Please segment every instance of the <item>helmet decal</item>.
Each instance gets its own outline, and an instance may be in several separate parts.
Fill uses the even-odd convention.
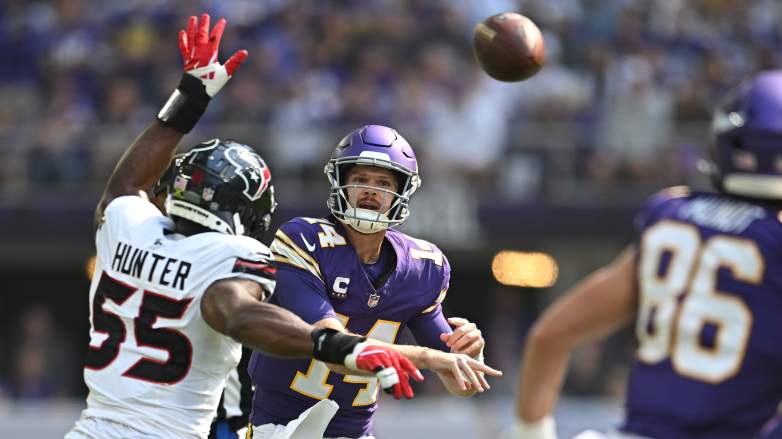
[[[228,161],[232,163],[236,168],[248,170],[246,173],[237,171],[237,175],[244,181],[245,185],[244,193],[250,200],[255,201],[259,199],[267,189],[271,179],[271,174],[269,168],[257,154],[245,148],[235,146],[231,146],[225,151],[225,155]]]

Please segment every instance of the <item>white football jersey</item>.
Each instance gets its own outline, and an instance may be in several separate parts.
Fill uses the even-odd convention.
[[[138,196],[125,196],[113,200],[106,209],[103,222],[96,233],[97,260],[90,290],[90,346],[85,363],[84,378],[89,389],[88,406],[82,416],[108,419],[160,438],[187,438],[206,437],[229,372],[236,367],[241,355],[240,344],[208,326],[201,316],[200,302],[205,289],[220,278],[250,278],[263,286],[268,299],[274,288],[274,270],[270,265],[272,257],[267,247],[252,238],[208,232],[187,237],[173,233],[173,222],[149,202]]]

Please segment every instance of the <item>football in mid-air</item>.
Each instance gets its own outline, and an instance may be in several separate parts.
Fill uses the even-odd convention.
[[[545,47],[543,38],[540,30],[530,19],[518,13],[508,12],[491,16],[476,25],[474,33],[474,52],[477,60],[484,71],[490,76],[500,81],[511,82],[521,81],[532,77],[542,68],[545,58]]]

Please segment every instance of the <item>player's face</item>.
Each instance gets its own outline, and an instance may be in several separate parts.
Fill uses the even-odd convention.
[[[346,186],[356,185],[346,189],[349,202],[351,206],[385,213],[389,210],[394,199],[393,193],[398,191],[398,182],[395,174],[390,170],[373,166],[361,165],[357,165],[348,172],[346,179]]]

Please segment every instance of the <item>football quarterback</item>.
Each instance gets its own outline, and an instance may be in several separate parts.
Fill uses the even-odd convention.
[[[449,287],[450,267],[447,259],[436,246],[393,229],[409,216],[409,199],[421,184],[415,153],[406,140],[395,130],[387,126],[369,125],[351,132],[339,142],[324,170],[332,188],[327,204],[331,214],[322,218],[295,218],[280,226],[271,247],[278,265],[276,294],[271,301],[290,310],[316,326],[363,335],[393,344],[401,330],[408,328],[421,346],[399,346],[418,367],[434,370],[452,393],[467,396],[489,388],[483,373],[496,377],[500,373],[483,364],[481,359],[484,341],[475,324],[459,318],[445,319],[441,304]],[[378,398],[376,379],[331,372],[321,361],[280,359],[255,351],[248,367],[256,390],[251,418],[254,438],[288,439],[294,437],[322,437],[296,435],[303,411],[329,409],[321,418],[321,433],[330,438],[372,438],[372,417]]]

